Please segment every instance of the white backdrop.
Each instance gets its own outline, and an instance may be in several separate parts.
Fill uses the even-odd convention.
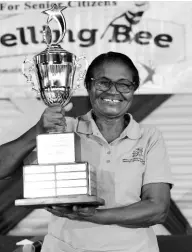
[[[141,2],[121,1],[73,1],[57,2],[53,2],[69,7],[63,11],[67,25],[67,31],[61,46],[65,49],[79,56],[85,54],[89,62],[100,53],[112,50],[125,53],[131,58],[139,69],[141,81],[141,85],[137,94],[165,93],[183,93],[192,92],[192,49],[191,45],[192,41],[192,2],[175,1],[147,2],[141,6],[135,6]],[[36,95],[30,89],[21,73],[21,65],[26,55],[30,58],[45,49],[46,45],[42,41],[42,28],[46,23],[47,16],[40,12],[51,7],[52,2],[46,2],[40,1],[36,2],[28,1],[18,2],[20,1],[8,2],[0,2],[0,98],[28,98]],[[75,95],[87,95],[82,83],[82,88],[77,91]],[[58,28],[54,26],[53,36],[56,38],[56,34]],[[135,17],[141,11],[141,17]],[[133,20],[132,16],[136,22],[131,24]]]

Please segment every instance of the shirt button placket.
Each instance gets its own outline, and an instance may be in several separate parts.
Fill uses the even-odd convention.
[[[110,155],[111,155],[111,151],[112,150],[108,149],[107,154]],[[112,161],[109,159],[105,161],[108,163],[110,163]],[[109,158],[110,158],[110,157],[109,156]]]

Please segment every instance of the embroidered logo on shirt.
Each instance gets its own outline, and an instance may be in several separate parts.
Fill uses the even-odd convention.
[[[142,163],[144,166],[145,162],[143,151],[143,148],[136,148],[132,153],[132,158],[130,159],[123,159],[123,162],[129,162],[129,163],[138,161]]]

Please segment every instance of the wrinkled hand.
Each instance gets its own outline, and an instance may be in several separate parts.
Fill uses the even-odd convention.
[[[84,220],[85,222],[87,217],[91,217],[95,215],[97,210],[96,211],[96,207],[92,206],[88,206],[84,207],[80,206],[74,206],[70,208],[71,207],[58,206],[54,206],[50,207],[50,206],[46,208],[46,210],[59,217],[64,217],[73,220],[77,220],[81,221]]]
[[[90,217],[96,214],[96,210],[97,211],[95,206],[84,206],[86,207],[78,206],[73,206],[73,212],[78,214],[79,216],[86,217]]]
[[[45,209],[54,215],[58,216],[59,217],[65,217],[69,219],[75,219],[76,217],[76,216],[73,212],[73,211],[72,207],[58,206],[49,206],[45,208]]]
[[[39,134],[50,132],[52,131],[55,132],[64,132],[64,128],[66,127],[65,116],[65,112],[66,112],[71,110],[73,106],[71,102],[64,107],[59,106],[61,105],[56,105],[49,107],[46,108],[40,119],[36,125],[36,129],[38,135]]]

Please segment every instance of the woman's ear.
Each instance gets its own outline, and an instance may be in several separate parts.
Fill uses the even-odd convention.
[[[85,87],[88,93],[90,92],[91,87],[91,83],[90,82],[86,82],[85,85]]]
[[[89,90],[89,87],[90,85],[88,81],[85,81],[84,84],[85,87],[88,93]]]

